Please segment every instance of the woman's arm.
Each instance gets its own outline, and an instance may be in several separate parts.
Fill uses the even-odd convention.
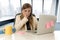
[[[15,27],[17,32],[20,28],[22,28],[22,27],[28,20],[25,16],[21,21],[19,14],[17,17],[16,15],[15,23]]]

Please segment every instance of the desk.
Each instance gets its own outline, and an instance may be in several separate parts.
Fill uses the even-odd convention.
[[[15,33],[10,36],[7,36],[3,34],[0,35],[0,40],[59,40],[60,38],[60,31],[54,31],[56,32],[52,33],[41,35],[36,35],[31,33],[27,33],[27,31],[24,35],[20,35],[16,33]]]

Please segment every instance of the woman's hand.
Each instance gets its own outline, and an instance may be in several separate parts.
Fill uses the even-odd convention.
[[[24,12],[23,15],[24,17],[28,18],[28,17]]]

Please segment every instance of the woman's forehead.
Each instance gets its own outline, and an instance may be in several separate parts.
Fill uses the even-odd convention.
[[[26,10],[31,10],[31,8],[25,8],[27,9],[23,9]]]

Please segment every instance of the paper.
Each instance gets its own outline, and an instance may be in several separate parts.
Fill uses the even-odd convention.
[[[22,31],[18,31],[20,32],[17,32],[17,34],[22,35],[26,33]]]

